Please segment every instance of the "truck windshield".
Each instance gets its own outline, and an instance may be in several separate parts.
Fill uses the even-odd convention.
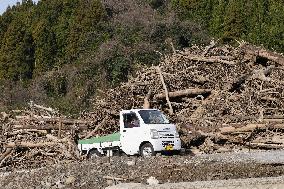
[[[156,110],[140,110],[139,113],[143,120],[145,124],[169,124],[169,120],[167,119],[165,115],[163,115],[160,111]]]

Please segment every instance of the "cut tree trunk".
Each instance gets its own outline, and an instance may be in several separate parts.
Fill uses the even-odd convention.
[[[87,139],[93,136],[97,131],[97,130],[105,124],[109,117],[107,115],[102,121],[101,123],[96,126],[94,130],[93,130],[84,137],[84,139]]]
[[[218,57],[209,57],[199,56],[191,54],[187,55],[189,54],[184,54],[184,57],[185,55],[187,59],[194,61],[209,63],[220,63],[232,66],[236,64],[236,62],[227,60],[225,60],[230,58]],[[183,55],[182,52],[181,54]],[[222,58],[224,59],[221,59]]]
[[[278,144],[274,144],[258,143],[247,143],[245,144],[251,148],[257,148],[272,149],[284,149],[284,145]]]
[[[185,96],[192,95],[196,95],[207,94],[211,93],[212,90],[210,89],[188,89],[179,91],[171,92],[170,93],[169,91],[168,96],[172,98]],[[166,95],[163,93],[155,95],[155,98],[158,99],[162,99],[166,98]]]
[[[28,116],[18,116],[18,120],[17,118],[18,121],[24,120],[22,121],[30,121],[39,122],[52,123],[50,122],[54,123],[58,123],[60,122],[64,124],[68,124],[72,125],[76,124],[80,124],[85,125],[94,123],[91,121],[87,121],[75,119],[58,118],[36,118]]]
[[[40,143],[26,142],[11,142],[4,145],[6,146],[4,147],[9,148],[21,147],[34,148],[41,147],[50,146],[54,146],[59,144],[56,142],[44,142]]]
[[[11,148],[7,148],[5,152],[1,155],[0,160],[0,167],[1,167],[6,158],[12,153],[13,149]]]
[[[144,99],[144,101],[143,108],[146,109],[150,109],[151,107],[150,100],[152,91],[151,93],[151,90],[149,90],[149,91]]]
[[[243,83],[244,84],[247,80],[252,79],[259,79],[263,81],[270,80],[266,76],[271,73],[271,72],[274,67],[275,66],[268,66],[267,68],[258,70],[254,70],[250,73],[240,76],[232,85],[229,90],[231,92],[236,91],[234,90],[239,90]]]
[[[268,60],[270,60],[279,64],[279,65],[284,66],[284,59],[283,55],[279,54],[278,53],[267,50],[264,49],[260,47],[256,47],[248,44],[241,44],[240,46],[241,50],[245,52],[247,55],[252,56],[264,58]]]
[[[240,133],[251,132],[255,130],[256,129],[271,129],[269,130],[276,129],[284,129],[284,124],[276,124],[272,125],[264,124],[246,124],[248,125],[239,128],[231,127],[233,126],[224,127],[219,129],[221,134],[229,134]]]
[[[165,92],[164,94],[166,99],[169,106],[169,112],[172,116],[173,112],[173,109],[171,103],[169,99],[169,93],[163,77],[162,72],[160,67],[157,67],[156,69],[159,74],[161,82],[162,82],[163,87],[165,91]]]
[[[51,124],[46,124],[44,125],[14,125],[13,129],[16,130],[28,129],[43,130],[59,130],[60,128],[61,132],[63,130],[70,130],[75,128],[76,129],[81,130],[85,130],[89,128],[86,126],[82,126],[66,125],[61,125],[61,127],[57,126],[59,125],[53,124],[55,125]]]

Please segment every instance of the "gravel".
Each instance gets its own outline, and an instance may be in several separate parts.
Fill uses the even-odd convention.
[[[229,163],[234,162],[250,162],[268,164],[279,164],[284,163],[284,150],[271,150],[269,151],[257,151],[235,152],[224,153],[214,154],[204,154],[200,155],[197,157],[198,161],[202,160],[209,161],[225,161]]]
[[[238,179],[225,180],[209,181],[204,181],[190,182],[172,183],[168,183],[152,186],[154,185],[145,185],[138,183],[124,183],[107,187],[106,189],[249,189],[247,188],[254,189],[283,189],[284,187],[284,176],[279,176],[281,177],[266,177],[260,178]]]
[[[157,184],[186,182],[207,181],[250,178],[277,177],[284,175],[284,151],[276,151],[259,151],[231,153],[209,154],[193,156],[160,156],[148,158],[134,157],[113,157],[109,160],[107,157],[99,158],[95,160],[86,160],[79,162],[60,162],[52,166],[40,167],[36,169],[18,170],[2,170],[0,173],[0,188],[5,189],[34,188],[38,189],[45,188],[87,188],[85,189],[102,188],[121,183],[138,183],[145,184],[149,183],[149,178]]]

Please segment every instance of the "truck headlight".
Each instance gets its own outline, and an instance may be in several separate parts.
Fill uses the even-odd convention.
[[[154,139],[158,139],[159,138],[159,134],[157,130],[156,129],[152,129],[150,130],[151,134],[151,138]]]
[[[175,134],[175,138],[179,138],[180,137],[178,132],[176,130]]]

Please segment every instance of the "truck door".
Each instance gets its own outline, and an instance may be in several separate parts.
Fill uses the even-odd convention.
[[[141,137],[139,137],[140,123],[140,122],[135,112],[125,111],[121,114],[120,130],[121,134],[121,141],[122,149],[126,154],[131,155],[137,154],[139,152],[139,148]]]

